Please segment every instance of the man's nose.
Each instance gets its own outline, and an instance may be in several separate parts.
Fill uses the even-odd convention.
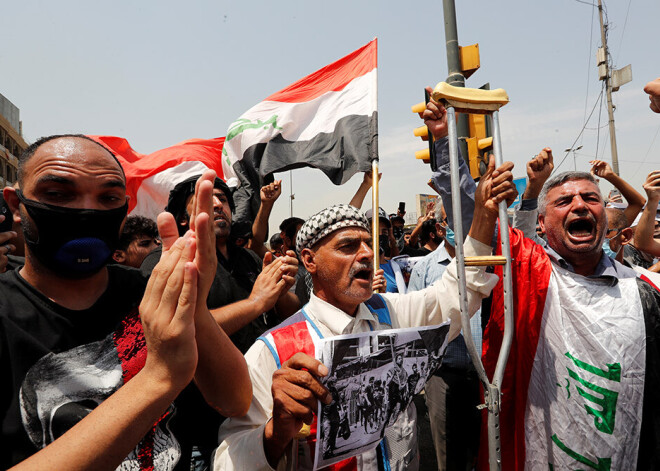
[[[582,212],[587,211],[587,205],[586,203],[580,195],[578,195],[573,198],[572,203],[572,210],[575,212]]]
[[[214,195],[213,198],[213,208],[216,209],[216,208],[221,209],[223,208],[223,204],[219,197],[218,197]]]
[[[359,250],[358,256],[360,260],[369,259],[373,258],[373,254],[374,254],[373,250],[371,246],[365,242],[362,242],[360,248],[360,252]]]

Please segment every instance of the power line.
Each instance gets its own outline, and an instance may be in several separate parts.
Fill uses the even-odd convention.
[[[590,38],[588,66],[587,80],[587,84],[584,107],[583,120],[586,120],[587,106],[589,95],[590,74],[591,68],[591,63],[593,48],[593,30],[595,13],[596,9],[592,9],[592,13],[590,29]]]
[[[660,125],[657,130],[645,155],[640,164],[634,173],[631,178],[634,178],[637,174],[641,168],[644,163],[646,163],[646,159],[651,151],[655,142],[656,139],[660,133]]]
[[[589,121],[602,97],[603,93],[603,89],[601,87],[601,91],[590,113],[581,130],[573,143],[570,147],[571,150],[575,145],[582,135]],[[570,151],[568,151],[562,160],[554,169],[552,173],[556,172],[566,160],[570,153]]]
[[[592,3],[581,0],[575,0],[576,2],[592,6],[593,7],[595,7],[598,6]]]
[[[621,39],[619,45],[619,47],[617,53],[617,58],[618,60],[618,55],[621,51],[621,49],[627,24],[630,8],[632,0],[629,0],[628,3],[626,14],[622,31],[621,35]]]
[[[598,157],[599,144],[600,144],[599,140],[600,140],[601,117],[602,111],[602,91],[601,92],[600,98],[600,103],[601,105],[599,109],[597,133],[596,152],[596,156]],[[604,86],[605,82],[603,82]]]

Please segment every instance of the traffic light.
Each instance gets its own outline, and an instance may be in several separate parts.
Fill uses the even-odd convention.
[[[480,66],[479,43],[467,46],[459,46],[459,51],[461,67],[461,72],[465,79],[469,78],[474,72],[479,69]]]
[[[468,150],[468,158],[470,173],[473,178],[478,178],[485,173],[488,164],[487,157],[492,149],[492,139],[487,115],[481,114],[468,114],[469,130],[469,137],[465,138]]]
[[[415,152],[415,158],[421,160],[426,164],[430,163],[431,155],[432,138],[429,137],[428,128],[426,125],[423,125],[414,129],[413,133],[416,137],[420,137],[424,141],[430,142],[428,148]],[[426,108],[426,102],[421,102],[411,107],[413,113],[417,113],[421,118],[423,113]],[[426,99],[429,100],[428,93],[426,94]]]
[[[460,139],[464,139],[466,144],[470,171],[471,176],[476,179],[485,173],[487,166],[487,162],[484,157],[492,147],[492,138],[488,139],[490,135],[490,126],[485,115],[469,114],[469,136],[465,137],[459,136]],[[479,44],[475,44],[467,46],[459,46],[460,63],[461,73],[466,79],[479,69],[480,65]],[[415,157],[425,163],[431,163],[433,140],[428,131],[426,125],[417,128],[413,131],[414,135],[429,143],[428,148],[415,152]],[[426,93],[426,102],[422,102],[412,106],[412,112],[419,114],[420,118],[430,97]],[[489,90],[489,83],[481,87]]]

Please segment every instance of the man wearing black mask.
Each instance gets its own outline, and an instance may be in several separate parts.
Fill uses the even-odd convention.
[[[196,301],[207,294],[215,267],[205,256],[213,247],[211,195],[212,173],[201,178],[196,231],[179,238],[173,217],[161,215],[158,220],[165,249],[155,275],[147,282],[138,271],[107,263],[115,247],[127,211],[126,180],[119,162],[107,149],[83,135],[44,137],[29,147],[19,159],[19,189],[5,188],[3,193],[16,223],[21,220],[26,244],[26,265],[0,275],[0,423],[1,431],[0,468],[18,465],[16,469],[111,469],[121,465],[143,469],[190,469],[190,446],[180,440],[187,434],[175,431],[177,396],[193,379],[206,399],[226,415],[242,414],[249,405],[250,389],[245,362],[203,304]],[[225,377],[232,374],[232,388],[226,387]]]

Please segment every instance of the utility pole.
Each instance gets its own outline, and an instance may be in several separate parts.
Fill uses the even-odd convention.
[[[598,0],[598,6],[600,22],[602,48],[604,52],[604,78],[602,73],[600,76],[601,80],[605,80],[606,93],[608,109],[609,123],[609,130],[611,147],[612,167],[615,174],[619,175],[618,155],[617,150],[612,98],[612,93],[611,72],[609,68],[609,53],[607,45],[606,33],[607,25],[604,24],[603,17],[603,13],[602,0]]]
[[[460,52],[458,40],[456,16],[456,12],[454,0],[443,0],[443,9],[445,29],[446,47],[448,74],[446,81],[449,85],[460,87],[465,87],[465,77],[462,72]],[[469,136],[469,119],[467,114],[459,113],[457,120],[457,135],[461,152],[465,161],[469,164],[466,140]]]
[[[290,217],[293,217],[293,201],[295,198],[295,196],[293,192],[292,170],[289,171],[290,181]]]

